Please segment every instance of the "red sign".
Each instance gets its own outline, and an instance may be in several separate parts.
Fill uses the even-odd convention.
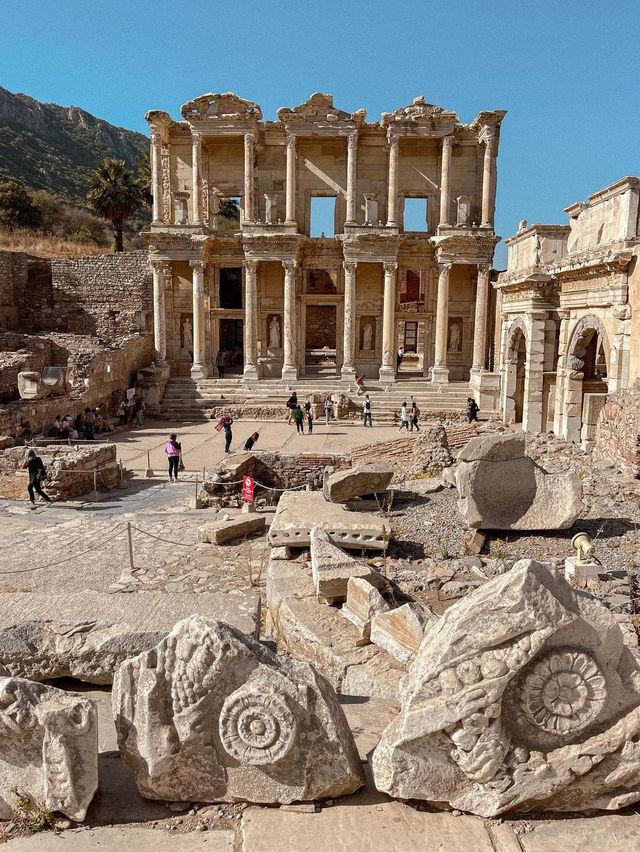
[[[254,502],[254,478],[247,476],[243,476],[243,480],[242,497],[245,502],[252,503]]]

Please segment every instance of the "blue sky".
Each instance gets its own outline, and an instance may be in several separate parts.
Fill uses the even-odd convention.
[[[82,0],[0,0],[0,84],[42,100],[79,106],[118,125],[145,131],[144,112],[151,108],[165,109],[177,119],[181,103],[204,92],[232,90],[261,104],[265,118],[274,118],[277,107],[297,105],[313,91],[332,92],[337,107],[351,110],[366,107],[370,121],[424,93],[427,100],[455,110],[463,121],[471,121],[480,109],[507,109],[501,140],[496,231],[505,237],[514,233],[521,218],[544,222],[567,221],[561,209],[627,174],[640,174],[640,0],[457,0],[385,2],[378,0],[237,2],[145,0]],[[495,263],[505,262],[502,249]]]

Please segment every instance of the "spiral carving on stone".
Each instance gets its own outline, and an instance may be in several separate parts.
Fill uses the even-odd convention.
[[[533,664],[526,674],[520,697],[521,708],[528,720],[538,728],[554,734],[573,734],[584,728],[600,713],[607,695],[605,679],[595,661],[587,653],[569,648],[560,648],[552,651]]]
[[[282,699],[272,694],[260,692],[239,690],[225,699],[219,719],[219,731],[222,744],[226,752],[232,757],[244,763],[255,765],[263,765],[273,763],[284,758],[292,748],[296,734],[296,721],[293,714]]]

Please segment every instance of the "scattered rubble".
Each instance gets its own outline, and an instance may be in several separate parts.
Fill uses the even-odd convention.
[[[396,659],[402,663],[407,663],[414,660],[425,634],[425,630],[437,620],[436,616],[425,606],[414,602],[409,602],[399,607],[382,612],[374,616],[371,622],[370,637],[371,642],[386,650]]]
[[[220,545],[233,540],[264,531],[266,524],[265,516],[257,514],[245,514],[227,520],[221,519],[205,524],[198,528],[198,542],[216,544]]]
[[[317,527],[311,530],[310,540],[310,547],[312,574],[314,586],[319,600],[329,604],[345,601],[347,596],[347,586],[351,577],[359,577],[379,585],[384,582],[384,578],[380,575],[370,566],[359,561],[334,544],[328,530]]]
[[[344,503],[357,497],[384,492],[390,483],[393,476],[393,469],[386,465],[370,463],[355,466],[345,470],[334,472],[330,468],[326,469],[323,484],[323,492],[326,500],[338,503]]]
[[[358,632],[357,645],[365,645],[370,643],[371,620],[377,615],[390,609],[389,605],[376,588],[364,579],[351,577],[348,582],[347,600],[341,611],[343,616],[349,620],[356,628]]]

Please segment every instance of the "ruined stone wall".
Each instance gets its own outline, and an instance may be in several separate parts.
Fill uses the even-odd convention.
[[[628,474],[640,479],[640,379],[636,381],[631,387],[611,395],[601,411],[596,425],[592,453],[595,458],[608,461]]]
[[[51,281],[51,261],[19,252],[0,251],[0,328],[9,331],[20,331],[32,333],[41,329],[40,314],[51,305],[52,286]]]
[[[0,333],[0,403],[6,403],[18,398],[18,371],[42,371],[43,367],[52,364],[51,350],[52,350],[51,342],[47,340],[39,340],[35,344],[30,344],[21,336],[11,332]]]

